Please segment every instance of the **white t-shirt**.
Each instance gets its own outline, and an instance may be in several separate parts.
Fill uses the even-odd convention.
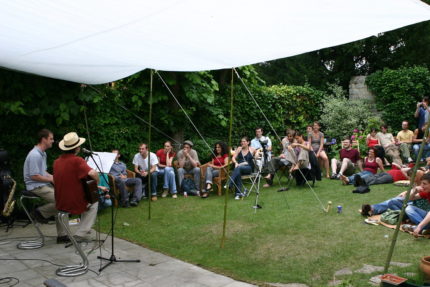
[[[144,160],[140,153],[138,153],[134,156],[133,160],[133,164],[136,165],[138,165],[141,171],[148,171],[148,155]],[[152,152],[150,152],[150,162],[151,166],[156,166],[156,171],[158,171],[158,159],[156,155]]]

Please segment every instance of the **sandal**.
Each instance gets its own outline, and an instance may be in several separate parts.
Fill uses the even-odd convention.
[[[209,195],[209,193],[207,192],[203,192],[201,196],[201,198],[207,198]]]

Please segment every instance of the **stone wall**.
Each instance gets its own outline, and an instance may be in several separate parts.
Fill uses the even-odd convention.
[[[365,83],[366,76],[355,76],[351,78],[349,86],[349,99],[353,100],[356,99],[363,99],[368,100],[374,103],[375,101],[374,96],[368,89],[366,84]]]

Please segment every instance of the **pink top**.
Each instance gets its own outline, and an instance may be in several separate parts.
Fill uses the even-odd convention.
[[[378,145],[378,139],[369,139],[368,144],[369,149],[370,147],[374,147],[374,146]]]

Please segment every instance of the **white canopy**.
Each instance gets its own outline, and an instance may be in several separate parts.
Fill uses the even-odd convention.
[[[4,0],[0,2],[0,66],[50,77],[82,83],[96,84],[117,80],[147,68],[169,71],[196,71],[236,67],[286,57],[357,40],[383,32],[430,19],[430,6],[418,0],[259,0],[161,0],[157,1],[139,0]]]

